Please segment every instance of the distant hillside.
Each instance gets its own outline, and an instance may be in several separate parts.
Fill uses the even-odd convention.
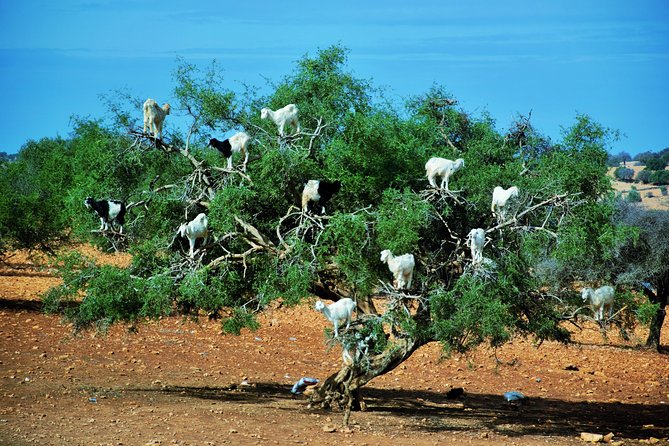
[[[634,185],[640,194],[642,199],[641,205],[648,209],[662,210],[669,211],[669,196],[662,196],[660,189],[660,186],[649,184],[616,181],[615,178],[612,183],[614,190],[620,192],[624,195],[628,193]],[[626,167],[634,170],[635,176],[639,171],[644,169],[644,166],[633,161],[626,163]],[[613,171],[614,173],[615,168],[610,168],[608,174],[614,179]],[[652,194],[652,196],[647,195]]]
[[[0,152],[0,161],[14,161],[16,160],[18,155],[16,154],[9,154],[5,152]]]

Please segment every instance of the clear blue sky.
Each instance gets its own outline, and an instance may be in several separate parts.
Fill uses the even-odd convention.
[[[576,113],[586,113],[605,126],[616,129],[626,135],[611,151],[658,151],[669,146],[669,1],[663,0],[543,0],[327,1],[289,1],[57,0],[0,0],[0,81],[3,103],[0,109],[0,151],[15,152],[29,139],[70,135],[70,116],[102,118],[107,114],[98,95],[125,88],[133,95],[170,102],[173,85],[171,75],[177,56],[204,67],[216,58],[233,90],[238,90],[242,82],[265,87],[265,77],[276,80],[291,72],[297,59],[337,43],[350,49],[349,68],[357,76],[389,88],[396,98],[425,92],[435,83],[445,86],[460,102],[459,107],[478,116],[486,110],[495,118],[499,129],[507,129],[516,116],[532,111],[532,123],[543,133],[559,141],[561,128],[573,124]]]

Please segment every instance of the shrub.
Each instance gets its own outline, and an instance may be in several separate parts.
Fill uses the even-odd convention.
[[[614,177],[619,180],[622,181],[626,181],[631,182],[634,176],[634,170],[630,168],[624,167],[618,167],[614,172]]]
[[[651,171],[645,169],[640,171],[639,171],[636,176],[636,181],[644,184],[648,184],[650,181],[650,177],[652,173]]]
[[[633,185],[626,198],[627,203],[628,202],[633,203],[641,202],[642,200],[641,196],[637,189],[636,189]]]
[[[651,183],[661,185],[665,185],[669,184],[669,171],[665,170],[658,170],[660,171],[655,171],[650,175],[649,179]]]

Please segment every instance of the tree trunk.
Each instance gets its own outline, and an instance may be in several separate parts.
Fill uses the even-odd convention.
[[[343,367],[341,370],[327,378],[311,397],[311,403],[317,407],[329,409],[336,407],[342,409],[344,413],[344,425],[348,423],[351,410],[364,410],[364,405],[361,394],[360,389],[371,380],[392,370],[407,359],[420,347],[429,341],[412,337],[392,340],[393,347],[371,358],[363,364],[357,363]]]
[[[646,343],[647,347],[656,349],[658,352],[661,351],[661,330],[665,319],[667,302],[669,297],[669,277],[663,277],[658,283],[655,295],[654,293],[645,293],[653,303],[659,303],[659,307],[655,316],[651,322],[649,333]]]

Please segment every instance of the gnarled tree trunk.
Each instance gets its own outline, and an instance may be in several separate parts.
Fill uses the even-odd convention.
[[[661,345],[660,341],[661,337],[661,331],[666,315],[666,308],[669,297],[669,276],[667,276],[658,281],[656,292],[654,293],[645,289],[645,293],[651,302],[656,303],[660,305],[655,316],[651,322],[648,337],[646,342],[646,346],[661,351]]]
[[[322,385],[315,391],[311,398],[311,403],[322,408],[328,408],[338,407],[344,411],[344,425],[348,423],[351,410],[365,409],[362,399],[360,389],[374,378],[391,371],[407,359],[420,347],[428,342],[428,340],[412,337],[396,339],[392,341],[392,348],[386,350],[380,354],[370,357],[369,362],[365,361],[364,365],[357,363],[346,366],[326,379]]]

